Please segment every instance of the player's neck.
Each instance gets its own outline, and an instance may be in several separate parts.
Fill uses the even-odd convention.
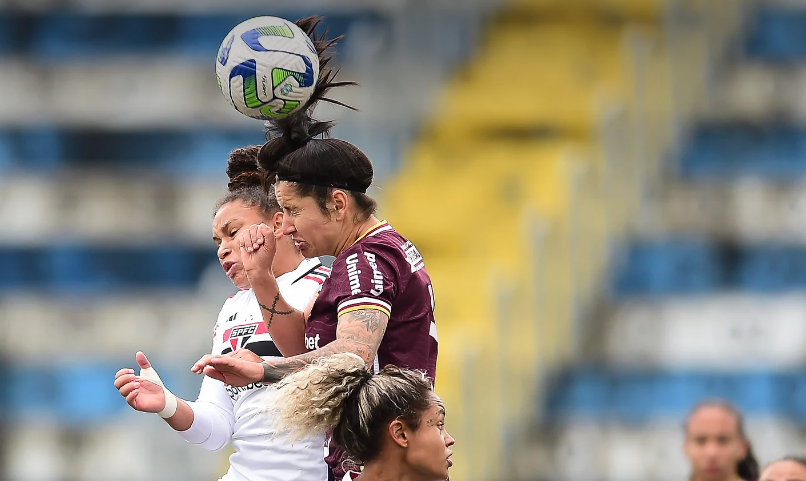
[[[277,278],[296,269],[303,262],[304,258],[297,248],[294,245],[290,237],[284,236],[277,240],[275,256],[271,266],[272,274]]]
[[[371,215],[364,221],[357,224],[353,224],[345,229],[345,233],[343,236],[344,241],[338,247],[337,252],[333,255],[337,256],[346,249],[350,247],[363,238],[372,227],[381,222],[375,215]]]
[[[421,477],[418,477],[399,460],[381,456],[379,458],[366,464],[356,481],[422,481]]]

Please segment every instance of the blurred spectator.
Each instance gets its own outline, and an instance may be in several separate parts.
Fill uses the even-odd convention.
[[[734,481],[738,479],[746,481],[758,479],[759,467],[745,433],[743,418],[737,409],[728,402],[720,400],[701,402],[690,412],[685,425],[685,453],[691,465],[691,481]]]

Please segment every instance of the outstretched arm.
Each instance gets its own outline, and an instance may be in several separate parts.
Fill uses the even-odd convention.
[[[321,348],[310,352],[289,358],[275,361],[266,361],[262,362],[263,372],[263,381],[273,383],[278,381],[290,373],[296,372],[315,359],[338,353],[351,352],[363,358],[367,364],[372,363],[377,353],[388,323],[388,316],[380,310],[372,310],[364,309],[346,313],[339,317],[336,340]]]
[[[205,356],[193,366],[192,372],[202,373],[231,385],[242,386],[255,382],[276,382],[289,374],[297,371],[316,359],[338,353],[351,352],[360,356],[369,364],[374,360],[387,327],[389,317],[385,312],[374,309],[361,309],[342,314],[338,320],[336,340],[319,349],[288,358],[260,363],[248,361],[231,356]]]

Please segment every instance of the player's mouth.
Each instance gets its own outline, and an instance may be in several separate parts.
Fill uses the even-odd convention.
[[[225,261],[222,265],[222,267],[225,272],[227,276],[231,278],[234,275],[235,271],[236,263],[232,261]]]
[[[453,465],[453,461],[449,458],[452,456],[453,452],[451,451],[449,451],[449,453],[447,457],[448,467],[452,467]]]

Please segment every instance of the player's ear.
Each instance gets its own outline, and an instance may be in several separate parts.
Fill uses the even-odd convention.
[[[397,419],[390,423],[388,427],[388,431],[394,443],[403,448],[407,448],[408,446],[409,440],[406,426],[401,420]]]
[[[279,238],[283,236],[282,232],[283,214],[282,212],[275,212],[272,216],[270,225],[274,233],[275,238]]]
[[[343,191],[344,190],[335,189],[331,196],[332,209],[332,213],[335,219],[334,220],[341,220],[345,219],[347,206],[349,205],[349,199],[348,194]]]

